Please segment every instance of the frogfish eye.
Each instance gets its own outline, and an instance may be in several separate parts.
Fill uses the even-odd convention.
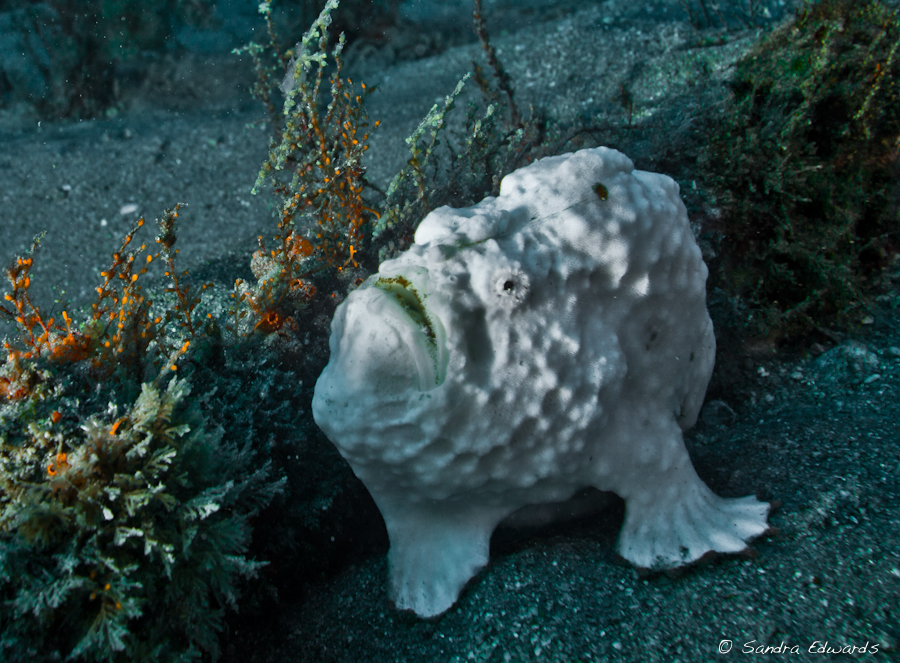
[[[494,277],[494,292],[496,301],[503,306],[509,307],[516,306],[522,302],[527,296],[530,289],[530,285],[528,277],[524,272],[517,268],[507,268],[499,271]]]

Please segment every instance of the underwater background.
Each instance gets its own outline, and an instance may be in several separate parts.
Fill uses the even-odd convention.
[[[900,646],[900,407],[898,105],[900,26],[896,2],[705,0],[563,2],[485,0],[475,21],[472,2],[345,1],[320,17],[324,2],[209,0],[0,0],[0,224],[7,278],[0,313],[5,355],[0,387],[0,660],[397,661],[706,661],[740,653],[812,657],[832,651],[892,659]],[[312,388],[328,357],[328,329],[335,307],[384,260],[409,246],[417,222],[439,205],[466,206],[496,192],[500,177],[541,157],[601,145],[619,148],[640,168],[676,178],[710,271],[706,297],[718,340],[717,364],[700,421],[685,437],[698,474],[720,495],[755,495],[781,505],[769,520],[777,530],[754,544],[755,556],[718,558],[671,574],[640,574],[614,554],[624,503],[610,494],[581,496],[591,507],[542,528],[503,528],[491,540],[491,560],[450,611],[432,621],[397,612],[386,596],[387,533],[373,500],[311,418]],[[285,96],[281,80],[308,29],[309,74]],[[346,166],[336,179],[321,166],[329,159]]]

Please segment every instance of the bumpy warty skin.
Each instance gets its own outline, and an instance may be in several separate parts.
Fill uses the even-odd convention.
[[[706,268],[690,228],[677,184],[667,176],[635,170],[631,161],[616,150],[597,148],[540,160],[503,178],[499,195],[465,209],[439,208],[422,220],[411,247],[368,279],[339,306],[332,324],[330,361],[316,384],[313,416],[370,491],[384,517],[390,538],[390,591],[397,607],[432,617],[453,605],[464,585],[487,562],[490,534],[501,519],[525,505],[562,501],[586,486],[615,492],[626,500],[626,516],[618,544],[620,554],[641,568],[670,568],[690,562],[710,551],[737,552],[767,528],[768,505],[750,497],[726,500],[713,494],[694,472],[680,433],[695,423],[714,363],[715,339],[705,304]]]

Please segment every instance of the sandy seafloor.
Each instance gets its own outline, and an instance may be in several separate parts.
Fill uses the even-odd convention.
[[[733,369],[717,376],[702,422],[686,437],[697,471],[717,493],[730,496],[751,494],[782,503],[770,520],[777,531],[754,543],[755,556],[719,558],[672,575],[641,576],[613,554],[623,509],[619,501],[590,518],[537,530],[498,533],[492,540],[491,564],[470,583],[456,606],[437,620],[424,621],[395,611],[385,595],[385,549],[361,550],[354,563],[306,587],[277,587],[283,611],[265,620],[233,617],[223,638],[223,660],[246,663],[436,661],[581,661],[844,660],[850,655],[817,652],[817,646],[870,648],[852,658],[880,660],[900,657],[900,336],[895,287],[867,325],[841,346],[801,356],[740,354],[740,347],[720,346],[719,364]],[[36,232],[48,231],[36,260],[33,293],[40,302],[59,300],[56,309],[89,303],[101,268],[138,215],[151,219],[176,202],[186,202],[179,241],[182,263],[227,290],[236,276],[246,277],[256,235],[273,235],[272,200],[249,192],[266,149],[267,131],[252,127],[263,115],[244,92],[250,76],[246,64],[221,58],[190,62],[132,92],[125,111],[115,118],[72,123],[6,125],[0,136],[0,235],[7,258],[27,248]],[[686,140],[666,118],[690,116],[692,106],[721,99],[730,64],[758,38],[758,31],[731,32],[725,44],[712,45],[676,17],[679,3],[599,2],[522,14],[508,31],[493,23],[496,44],[523,101],[531,101],[562,122],[588,113],[616,125],[626,121],[613,99],[623,81],[632,89],[645,129],[616,139],[641,168],[657,169],[674,160],[666,141]],[[382,187],[406,158],[403,140],[434,102],[449,92],[481,50],[471,42],[419,61],[380,63],[377,52],[354,62],[364,79],[379,83],[368,112],[383,123],[371,139],[370,177]],[[783,643],[789,651],[756,652]],[[726,639],[733,644],[730,653],[718,652]],[[680,182],[690,196],[691,182]]]
[[[879,646],[878,652],[853,657],[889,661],[898,658],[900,493],[898,444],[900,415],[900,351],[896,316],[885,315],[849,354],[842,346],[816,360],[774,360],[758,362],[752,390],[760,399],[736,416],[697,426],[686,439],[699,475],[720,495],[735,496],[751,493],[783,503],[769,519],[778,532],[754,543],[752,557],[725,557],[674,574],[643,577],[615,556],[614,545],[624,512],[620,503],[588,519],[531,532],[497,533],[492,540],[491,564],[469,584],[457,605],[436,621],[421,621],[392,609],[385,592],[386,563],[383,555],[371,556],[311,590],[268,629],[236,631],[226,660],[272,663],[283,661],[560,661],[626,661],[803,660],[849,660],[850,656],[819,653],[819,647]],[[777,647],[784,643],[787,652],[756,653],[758,647]],[[727,640],[734,649],[728,654],[718,653]]]

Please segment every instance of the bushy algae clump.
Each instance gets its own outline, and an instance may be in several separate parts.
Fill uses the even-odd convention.
[[[721,203],[724,221],[723,270],[719,286],[741,299],[749,312],[745,319],[750,334],[793,339],[813,331],[855,324],[866,316],[868,295],[900,244],[898,221],[900,125],[900,15],[878,1],[824,0],[806,7],[796,18],[764,39],[736,68],[732,100],[716,127],[700,165]]]
[[[97,289],[97,300],[85,314],[61,313],[62,322],[41,311],[28,294],[34,252],[15,259],[6,273],[11,285],[0,311],[15,321],[20,337],[4,343],[7,359],[0,369],[0,630],[0,657],[7,661],[49,660],[190,660],[218,652],[217,636],[226,606],[235,607],[239,579],[254,576],[263,564],[247,557],[251,517],[281,489],[281,482],[271,480],[270,464],[248,444],[238,445],[210,420],[209,394],[193,393],[185,367],[196,347],[214,343],[216,336],[192,317],[199,299],[175,267],[175,207],[160,219],[159,252],[128,248],[143,220],[128,234]],[[163,312],[144,294],[140,279],[154,261],[164,264],[171,303]]]

